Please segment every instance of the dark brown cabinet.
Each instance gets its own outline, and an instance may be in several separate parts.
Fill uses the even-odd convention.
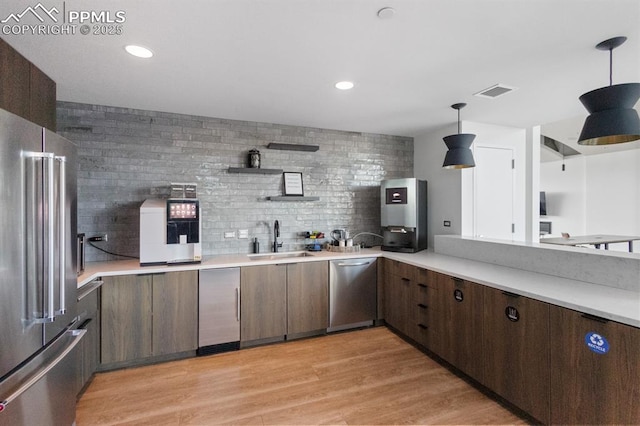
[[[240,335],[241,343],[258,340],[273,339],[283,339],[286,334],[287,322],[287,303],[286,296],[287,274],[286,265],[264,265],[245,267],[241,267],[241,318]]]
[[[427,348],[433,351],[437,347],[440,337],[436,334],[439,328],[437,324],[438,316],[436,273],[422,268],[414,267],[411,305],[413,311],[411,332],[411,337],[418,343]]]
[[[328,297],[328,262],[322,262],[306,262],[287,265],[287,332],[288,336],[321,330],[325,331],[329,324],[328,317]]]
[[[384,259],[385,289],[385,306],[384,317],[387,324],[409,337],[413,335],[412,325],[414,322],[414,310],[412,306],[412,293],[414,282],[414,271],[412,266],[394,260]]]
[[[258,343],[272,341],[283,340],[285,336],[291,336],[320,330],[325,331],[328,326],[328,262],[301,262],[288,264],[250,266],[241,268],[241,343],[254,342]]]
[[[0,108],[4,109],[23,118],[29,119],[30,113],[30,62],[4,41],[0,38]]]
[[[197,347],[197,324],[198,290],[197,271],[185,271],[159,274],[130,275],[104,278],[102,289],[101,314],[101,363],[108,368],[143,362],[145,358],[194,351]]]
[[[484,287],[483,352],[484,372],[482,382],[489,388],[542,422],[549,423],[549,305],[529,298],[487,287]]]
[[[198,282],[197,271],[187,271],[153,275],[152,296],[152,310],[153,314],[152,335],[152,352],[153,356],[178,353],[197,349],[198,317]]]
[[[437,312],[437,290],[435,273],[424,269],[393,260],[385,259],[383,269],[384,277],[384,317],[386,323],[421,345],[430,349],[439,342],[436,334],[438,328],[435,323],[438,319]]]
[[[384,317],[387,324],[424,346],[457,368],[541,422],[549,424],[640,424],[640,329],[606,320],[525,297],[388,259],[383,259]]]
[[[29,120],[39,125],[47,128],[55,132],[57,131],[56,120],[56,83],[39,69],[32,64],[30,66],[30,71],[29,112]]]
[[[595,317],[552,305],[550,310],[551,404],[551,424],[640,424],[640,329]]]
[[[481,285],[436,272],[438,293],[438,320],[434,326],[436,327],[437,343],[432,349],[434,352],[466,374],[477,380],[481,381],[483,370],[483,312],[483,294]]]
[[[102,305],[101,330],[102,335],[101,364],[109,364],[134,360],[151,356],[152,305],[152,275],[127,275],[114,277],[105,277],[102,289]]]
[[[3,40],[0,38],[0,108],[4,109],[39,125],[56,132],[56,83]]]

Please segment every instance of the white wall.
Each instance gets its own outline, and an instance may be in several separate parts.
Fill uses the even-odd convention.
[[[556,161],[541,163],[540,170],[540,191],[546,192],[547,216],[540,217],[540,221],[552,221],[552,232],[550,237],[560,237],[563,232],[573,235],[586,235],[587,231],[586,224],[586,201],[585,169],[586,165],[585,156],[573,156],[565,159],[565,171],[562,171],[562,161]]]
[[[561,172],[561,161],[541,164],[541,183],[540,190],[547,192],[548,220],[552,221],[553,233],[567,232],[574,235],[587,234],[640,235],[640,149],[582,156],[565,160],[566,168],[565,172]],[[624,243],[610,246],[610,250],[628,251],[628,245]],[[634,252],[640,252],[640,242],[634,242]]]
[[[416,178],[428,181],[428,244],[430,248],[434,247],[434,235],[441,235],[446,234],[461,235],[462,228],[461,217],[462,208],[461,201],[461,178],[463,174],[471,173],[469,169],[463,170],[451,170],[442,168],[443,161],[447,150],[442,137],[457,133],[457,124],[453,124],[435,132],[414,137],[414,174]],[[444,227],[442,223],[446,220],[451,221],[451,227]]]
[[[433,248],[434,235],[457,235],[470,236],[474,235],[474,214],[473,210],[474,184],[474,168],[457,170],[443,169],[442,164],[447,150],[442,137],[457,133],[457,123],[451,125],[431,133],[417,136],[414,140],[414,174],[416,178],[428,180],[428,221],[429,247]],[[501,147],[513,148],[516,164],[516,192],[514,216],[516,223],[516,232],[514,240],[525,241],[526,224],[530,218],[526,210],[527,200],[532,190],[526,186],[526,159],[527,147],[525,130],[464,121],[461,124],[462,132],[476,134],[476,138],[472,146]],[[443,227],[444,220],[451,221],[451,227]]]
[[[529,191],[526,195],[525,204],[525,242],[539,242],[539,203],[540,181],[540,168],[541,146],[540,142],[541,132],[540,126],[535,126],[526,130],[526,155],[525,188]]]

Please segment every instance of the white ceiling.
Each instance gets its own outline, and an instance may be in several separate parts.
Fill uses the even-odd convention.
[[[463,120],[518,127],[550,123],[586,115],[577,97],[592,89],[608,85],[608,54],[593,47],[604,39],[624,34],[629,40],[614,52],[614,83],[640,81],[640,0],[193,0],[140,0],[136,1],[40,0],[45,7],[56,6],[59,10],[124,11],[123,35],[0,35],[5,40],[57,81],[59,100],[173,112],[234,119],[398,135],[415,136],[455,122],[457,113],[449,106],[460,101],[469,104],[462,112]],[[481,99],[472,94],[498,83],[519,88],[498,99]],[[122,47],[130,43],[146,45],[155,52],[153,59],[143,60],[128,56]],[[4,0],[0,6],[0,20],[39,1]],[[335,81],[354,80],[356,88],[345,92],[334,89]],[[377,10],[392,6],[396,12],[392,19],[378,19]],[[24,15],[22,24],[34,18]]]

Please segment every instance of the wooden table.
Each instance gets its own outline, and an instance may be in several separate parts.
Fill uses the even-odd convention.
[[[568,246],[587,245],[594,245],[597,250],[603,245],[605,250],[609,250],[609,244],[614,243],[621,243],[625,242],[628,243],[628,252],[633,252],[633,240],[640,240],[640,236],[629,236],[607,235],[599,235],[594,235],[578,236],[566,238],[541,238],[539,242],[544,243]]]

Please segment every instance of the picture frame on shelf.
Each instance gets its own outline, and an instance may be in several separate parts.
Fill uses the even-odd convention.
[[[304,196],[303,186],[303,182],[302,173],[296,172],[283,172],[283,192],[285,196]]]

